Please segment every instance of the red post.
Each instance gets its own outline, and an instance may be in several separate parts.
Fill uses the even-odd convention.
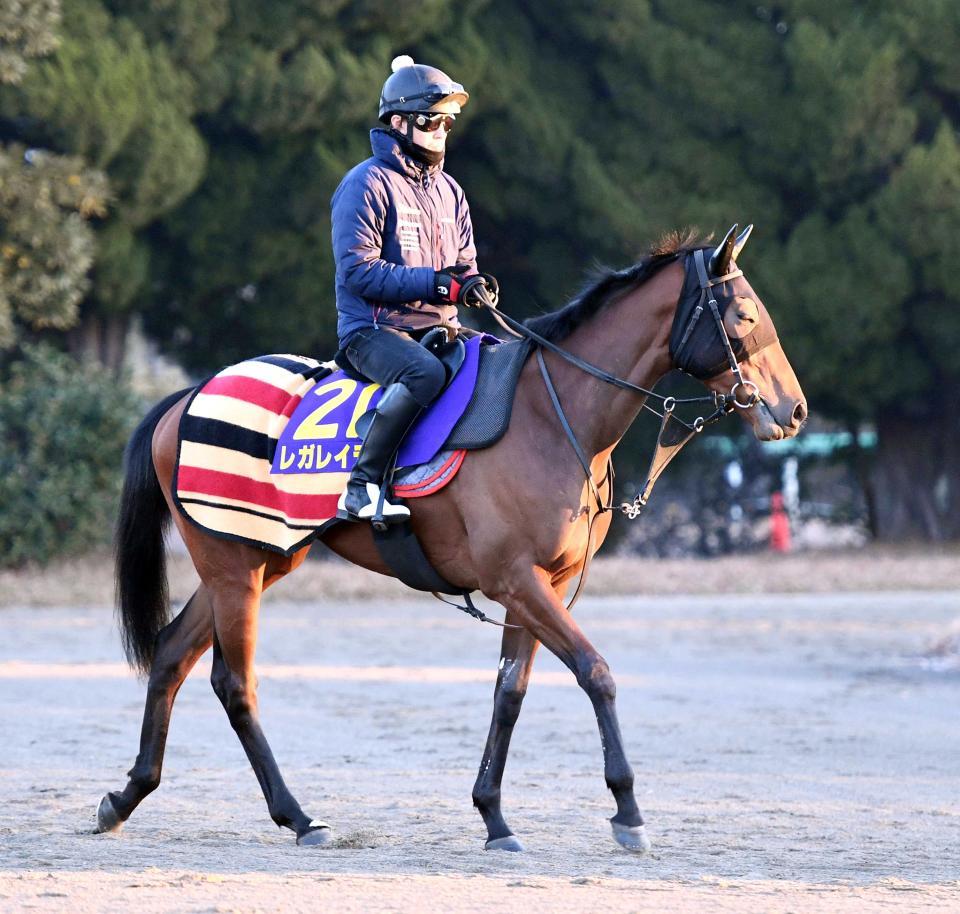
[[[778,491],[771,494],[771,514],[770,545],[771,551],[783,553],[789,552],[791,548],[791,539],[789,519],[784,508],[784,501],[782,493]]]

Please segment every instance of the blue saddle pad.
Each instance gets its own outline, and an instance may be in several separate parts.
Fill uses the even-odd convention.
[[[278,439],[271,474],[342,472],[351,470],[360,451],[361,439],[357,431],[357,422],[366,412],[376,406],[384,390],[380,385],[358,381],[349,377],[340,369],[318,379],[315,386],[304,396]],[[471,400],[477,380],[480,348],[485,338],[479,335],[466,341],[465,359],[460,369],[438,398],[420,417],[405,437],[398,454],[397,467],[427,464],[441,449]]]

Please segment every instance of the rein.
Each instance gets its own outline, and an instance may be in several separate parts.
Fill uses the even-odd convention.
[[[488,290],[482,304],[500,325],[514,336],[530,339],[537,344],[536,355],[541,374],[556,413],[589,483],[599,514],[613,510],[611,487],[611,503],[605,503],[593,478],[588,460],[564,412],[541,351],[547,349],[586,373],[610,385],[661,401],[663,413],[644,402],[643,407],[661,418],[662,424],[658,444],[672,449],[667,459],[658,464],[655,456],[647,482],[632,503],[622,503],[619,510],[630,519],[635,519],[646,505],[653,484],[674,454],[695,434],[721,419],[735,407],[749,409],[762,399],[756,384],[744,378],[724,327],[713,287],[743,275],[742,270],[737,269],[713,279],[709,277],[702,248],[692,252],[701,290],[700,299],[686,326],[678,351],[686,344],[706,304],[712,314],[725,349],[729,366],[737,381],[728,393],[686,398],[667,396],[618,377],[564,349],[498,309],[498,289]],[[712,403],[715,411],[705,416],[699,416],[690,424],[674,415],[675,406],[692,403]],[[686,429],[688,433],[679,444],[665,445],[661,442],[671,422]],[[737,396],[741,388],[748,390],[748,398],[742,403]],[[606,475],[613,474],[611,464]]]
[[[707,426],[720,420],[735,408],[747,409],[763,401],[756,383],[744,378],[725,329],[713,287],[743,275],[739,268],[713,279],[709,277],[702,248],[692,252],[700,286],[700,298],[685,328],[677,353],[683,349],[706,306],[710,311],[725,349],[729,367],[736,380],[730,392],[687,398],[667,396],[618,377],[564,349],[498,309],[499,289],[479,286],[480,303],[508,333],[516,337],[529,339],[536,344],[536,356],[541,375],[557,416],[583,470],[596,504],[596,511],[588,520],[586,557],[576,590],[566,608],[569,613],[579,598],[586,580],[592,556],[593,525],[598,517],[614,510],[614,475],[612,458],[608,458],[606,473],[600,485],[609,484],[609,501],[603,498],[592,474],[590,462],[566,416],[543,356],[543,349],[547,349],[584,372],[608,384],[661,402],[662,413],[644,402],[642,407],[661,418],[661,428],[646,482],[632,502],[621,503],[618,508],[629,520],[636,519],[647,504],[654,484],[670,461],[688,441]],[[713,412],[687,423],[673,414],[677,405],[710,402],[714,407]],[[467,599],[468,607],[462,607],[434,593],[436,597],[479,619],[504,628],[522,628],[522,626],[498,622],[486,616]],[[749,393],[743,403],[737,395],[741,388]],[[673,426],[679,426],[684,430],[680,433]]]

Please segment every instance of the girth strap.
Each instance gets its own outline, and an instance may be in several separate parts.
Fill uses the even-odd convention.
[[[406,585],[416,590],[462,596],[466,591],[447,582],[433,567],[423,552],[422,548],[408,520],[402,522],[391,524],[382,529],[374,529],[373,538],[380,556],[397,577]]]
[[[512,624],[499,622],[487,616],[472,603],[471,590],[457,587],[451,584],[438,573],[424,553],[422,547],[409,522],[404,521],[379,529],[375,527],[373,533],[374,542],[381,557],[397,578],[413,589],[428,592],[443,602],[453,606],[481,621],[505,628],[521,628]],[[445,598],[440,594],[454,595],[462,598],[466,605],[461,605]]]

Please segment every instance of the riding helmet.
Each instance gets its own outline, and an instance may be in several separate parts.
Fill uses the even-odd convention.
[[[379,120],[388,124],[391,114],[398,113],[410,114],[424,112],[457,114],[470,98],[462,85],[453,81],[442,70],[422,64],[415,64],[412,58],[406,55],[395,57],[391,65],[392,73],[382,88],[379,105]]]

